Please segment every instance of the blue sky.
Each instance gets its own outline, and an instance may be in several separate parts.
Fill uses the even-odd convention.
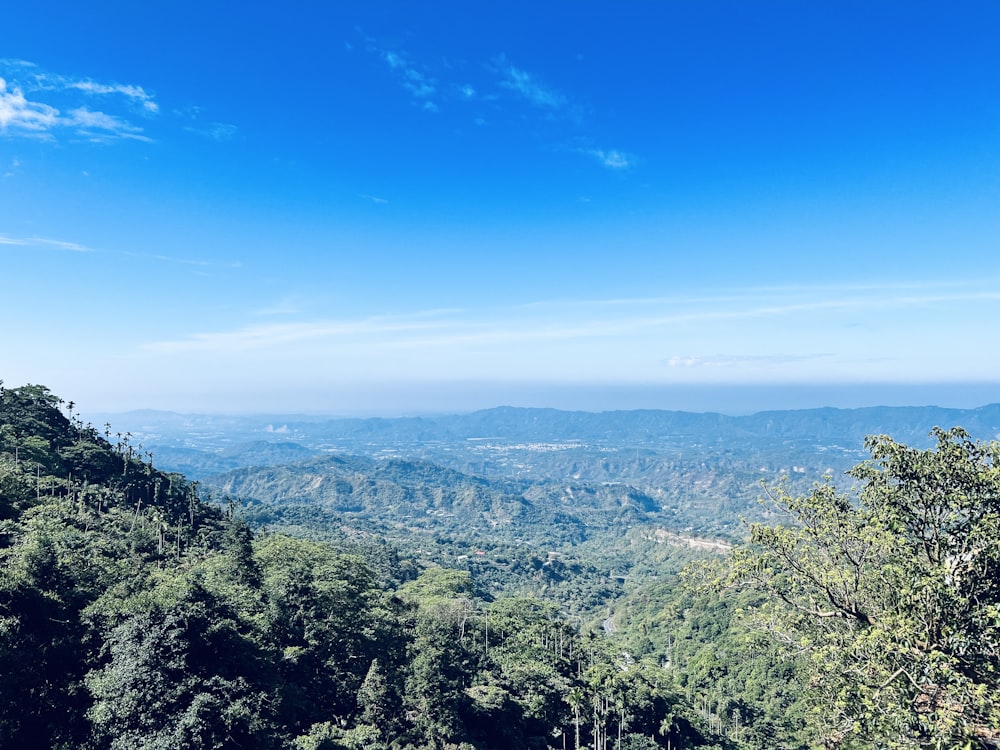
[[[734,394],[766,389],[777,407],[783,393],[810,393],[789,406],[885,402],[906,397],[956,406],[1000,400],[1000,353],[995,345],[1000,299],[1000,7],[993,2],[789,2],[260,3],[15,3],[5,9],[0,36],[0,373],[7,385],[40,381],[86,408],[371,413],[438,411],[514,403],[581,408],[730,408]]]

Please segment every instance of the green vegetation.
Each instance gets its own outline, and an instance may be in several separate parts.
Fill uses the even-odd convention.
[[[859,504],[823,485],[806,497],[792,497],[779,490],[770,498],[776,508],[794,518],[794,526],[752,526],[750,545],[736,552],[731,570],[734,580],[772,595],[756,610],[757,618],[807,656],[811,685],[816,685],[815,721],[831,744],[866,747],[872,738],[883,738],[892,748],[957,747],[1000,742],[1000,444],[976,444],[961,430],[936,430],[937,448],[920,452],[881,436],[867,440],[873,458],[851,472],[862,485]]]
[[[279,467],[229,476],[283,488],[312,487],[320,499],[292,491],[283,503],[214,501],[181,475],[161,472],[131,436],[97,432],[43,387],[0,388],[0,746],[103,750],[224,748],[454,750],[717,748],[984,748],[1000,746],[998,695],[1000,608],[1000,447],[977,444],[960,431],[937,432],[937,448],[917,451],[882,438],[868,442],[873,459],[852,472],[861,489],[857,498],[823,484],[801,497],[780,489],[769,493],[768,526],[753,525],[749,541],[727,557],[663,542],[669,536],[642,522],[642,493],[613,486],[582,496],[558,516],[545,485],[490,482],[424,463],[311,458],[312,478]],[[684,561],[713,557],[674,576]],[[491,541],[476,526],[495,531]]]

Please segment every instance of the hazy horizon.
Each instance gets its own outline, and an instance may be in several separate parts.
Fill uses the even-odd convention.
[[[85,418],[145,411],[228,416],[301,416],[311,418],[340,418],[437,416],[464,413],[507,406],[593,412],[645,409],[698,412],[713,412],[736,416],[768,411],[826,408],[848,409],[883,406],[971,409],[1000,403],[1000,383],[971,384],[845,384],[709,386],[573,386],[511,385],[501,388],[470,384],[426,385],[422,388],[401,388],[393,395],[382,393],[366,400],[358,391],[332,392],[294,398],[255,399],[253,407],[239,410],[213,408],[211,400],[172,404],[151,398],[146,402],[135,402],[126,408],[102,407],[76,401],[76,408]]]

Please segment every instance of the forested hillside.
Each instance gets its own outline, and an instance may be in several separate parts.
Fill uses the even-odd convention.
[[[484,597],[468,572],[364,558],[358,551],[275,534],[253,533],[232,504],[208,505],[182,476],[160,473],[126,437],[114,445],[93,428],[74,419],[72,408],[40,386],[0,390],[0,678],[0,745],[5,747],[176,748],[283,747],[296,748],[447,747],[509,748],[607,742],[704,745],[716,734],[657,662],[631,658],[597,635],[585,634],[542,599]]]
[[[561,516],[534,481],[498,483],[423,463],[330,457],[307,459],[313,477],[279,468],[231,473],[214,499],[180,475],[162,472],[134,438],[83,424],[73,408],[39,385],[0,389],[0,747],[126,749],[224,748],[355,749],[647,748],[988,748],[1000,746],[1000,544],[1000,447],[976,442],[960,430],[936,431],[931,449],[913,449],[883,437],[867,442],[872,458],[851,473],[857,495],[824,483],[805,493],[768,488],[765,518],[729,556],[715,551],[677,576],[663,540],[639,525],[615,537],[587,538],[591,523],[622,524],[642,511],[643,498],[609,486],[606,495],[568,501]],[[508,535],[483,548],[481,536],[455,534],[461,526],[515,527],[518,520],[551,536]],[[242,489],[266,485],[288,502],[242,505],[223,491]],[[343,522],[362,510],[374,518],[388,495],[396,504],[381,528]],[[552,542],[568,543],[576,555],[552,552]],[[435,524],[439,512],[455,516],[450,527]],[[425,554],[417,545],[448,549],[448,554]]]

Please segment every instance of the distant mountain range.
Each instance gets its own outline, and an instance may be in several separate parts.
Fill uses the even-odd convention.
[[[986,440],[1000,438],[1000,403],[972,409],[953,409],[937,407],[871,407],[852,409],[826,408],[762,412],[746,416],[655,410],[591,412],[531,408],[501,407],[458,415],[388,418],[327,418],[298,415],[256,416],[183,415],[170,412],[142,411],[96,416],[94,422],[109,422],[114,431],[128,432],[146,444],[220,452],[241,443],[295,443],[312,449],[361,447],[363,453],[394,446],[484,440],[512,443],[530,441],[578,442],[601,446],[658,448],[679,440],[707,445],[752,440],[803,441],[860,448],[866,434],[885,434],[913,446],[931,445],[928,436],[933,427],[963,427],[976,438]]]
[[[112,425],[112,441],[120,431],[154,455],[157,465],[204,482],[218,492],[273,506],[296,505],[348,517],[374,519],[386,513],[397,527],[430,529],[483,528],[506,529],[511,538],[555,523],[566,540],[590,537],[586,530],[618,524],[652,523],[707,536],[740,537],[742,518],[756,518],[762,486],[785,481],[789,491],[802,492],[827,478],[845,489],[852,484],[845,471],[865,458],[864,437],[881,433],[914,447],[930,447],[932,428],[962,426],[976,439],[989,440],[1000,436],[1000,403],[973,409],[918,407],[829,408],[763,412],[747,416],[652,410],[588,412],[502,407],[458,415],[391,418],[343,419],[297,416],[214,416],[145,411],[101,417]]]

